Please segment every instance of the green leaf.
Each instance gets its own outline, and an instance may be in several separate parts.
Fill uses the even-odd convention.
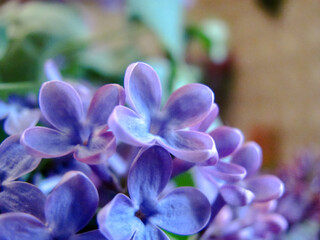
[[[5,52],[7,48],[8,42],[8,40],[6,34],[6,29],[4,25],[2,24],[0,24],[0,59],[1,59]]]

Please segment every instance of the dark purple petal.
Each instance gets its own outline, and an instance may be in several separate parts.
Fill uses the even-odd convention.
[[[123,88],[117,84],[108,84],[103,86],[97,90],[93,97],[88,111],[87,118],[92,125],[99,126],[107,125],[109,116],[115,107],[120,104],[123,105],[125,101],[125,97]]]
[[[99,230],[94,230],[92,231],[80,234],[73,236],[67,240],[107,240],[107,238],[105,238]]]
[[[0,214],[0,240],[27,240],[31,239],[44,240],[50,240],[52,239],[44,224],[34,217],[30,215],[22,213],[9,213],[5,214]]]
[[[182,187],[174,190],[166,196],[159,201],[158,209],[159,213],[150,218],[150,221],[156,225],[170,232],[178,234],[186,235],[193,234],[199,231],[206,225],[208,221],[210,216],[211,210],[210,204],[207,198],[198,190],[194,188],[190,187]]]
[[[105,207],[100,210],[98,214],[97,219],[99,225],[99,229],[104,236],[109,239],[120,239],[118,240],[127,239],[131,239],[135,231],[140,228],[143,224],[139,218],[135,217],[135,213],[137,210],[129,198],[123,194],[117,194],[112,201],[108,203]]]
[[[27,173],[30,172],[36,168],[40,162],[40,158],[33,157],[28,154],[25,149],[23,145],[20,144],[19,136],[12,136],[7,138],[1,143],[0,148],[0,187],[2,182],[14,180]]]
[[[78,145],[76,150],[74,154],[74,158],[79,161],[90,164],[98,164],[105,159],[108,159],[116,150],[116,140],[112,133],[113,132],[105,132],[105,133],[98,135],[94,135],[90,140],[88,144],[89,145]]]
[[[231,162],[242,166],[247,170],[248,175],[252,175],[258,171],[261,166],[262,160],[262,152],[261,148],[257,143],[253,142],[249,142],[241,146],[241,148],[236,151],[232,157]]]
[[[44,213],[45,196],[38,188],[31,184],[23,182],[9,182],[0,186],[0,212],[4,213],[7,212],[21,212],[28,213],[35,216],[39,219],[43,221],[45,220]]]
[[[208,134],[200,132],[192,131],[178,130],[171,132],[165,136],[165,140],[159,141],[159,144],[168,150],[172,154],[176,157],[186,161],[195,162],[193,163],[201,162],[213,157],[218,157],[214,142],[212,138]]]
[[[150,224],[145,224],[147,225],[142,225],[138,231],[135,234],[132,240],[148,240],[150,239],[155,240],[170,240],[166,235],[165,233],[155,226],[154,226]]]
[[[250,204],[253,200],[255,196],[254,195],[252,192],[244,188],[234,185],[228,184],[224,184],[220,189],[220,193],[225,201],[229,204],[231,205],[238,206],[242,206]]]
[[[255,199],[254,200],[258,202],[262,202],[271,200],[279,198],[283,194],[284,190],[284,185],[282,181],[278,178],[276,176],[270,175],[261,175],[263,176],[258,176],[249,178],[245,180],[245,187],[254,193],[255,197]]]
[[[221,126],[211,132],[210,131],[210,136],[212,136],[216,145],[217,150],[218,152],[219,158],[222,158],[227,156],[231,154],[243,143],[244,137],[241,131],[235,128],[230,127],[226,126]]]
[[[74,151],[75,145],[71,143],[72,139],[69,136],[56,130],[48,128],[42,127],[33,127],[25,130],[21,137],[21,141],[22,143],[32,155],[41,157],[46,158],[63,156]]]
[[[190,129],[202,132],[206,132],[216,119],[219,113],[219,107],[214,103],[209,113],[206,117],[205,119],[198,123],[192,126]]]
[[[77,132],[80,126],[80,122],[84,120],[84,114],[82,104],[80,97],[74,88],[69,84],[65,82],[61,81],[51,81],[43,84],[40,90],[39,99],[39,103],[42,113],[47,120],[56,128],[66,133],[73,133]]]
[[[139,62],[129,65],[125,74],[124,84],[127,100],[130,106],[137,112],[145,117],[149,117],[154,112],[156,112],[160,109],[162,93],[160,80],[159,80],[158,76],[151,66],[145,63]]]
[[[70,171],[64,175],[59,183],[48,196],[46,200],[45,210],[45,214],[49,228],[51,229],[53,236],[62,238],[70,236],[82,229],[90,220],[93,216],[98,206],[98,194],[96,189],[92,182],[88,178],[87,176],[80,172],[74,171]]]
[[[223,180],[227,182],[236,182],[241,180],[245,178],[246,174],[246,170],[242,167],[238,165],[221,161],[218,161],[216,165],[211,167],[204,167],[203,170],[209,178],[217,178]]]
[[[9,115],[7,119],[5,120],[4,127],[5,132],[9,135],[20,134],[27,128],[35,126],[38,121],[39,121],[41,114],[40,110],[38,109],[28,109],[26,108],[20,111],[12,111]]]
[[[146,199],[155,200],[165,187],[169,180],[171,175],[172,169],[172,160],[170,154],[166,150],[159,146],[154,146],[147,149],[137,156],[137,157],[132,165],[128,175],[128,190],[131,198],[135,204],[139,204]]]
[[[213,104],[214,96],[212,90],[206,86],[198,83],[189,84],[182,87],[175,91],[170,97],[163,110],[166,114],[171,128],[176,129],[182,129],[189,126],[193,125],[202,120],[207,116]]]
[[[138,116],[135,112],[128,108],[121,106],[117,106],[114,110],[109,119],[108,123],[109,127],[117,139],[123,142],[136,146],[143,146],[150,145],[154,143],[155,139],[154,135],[149,133],[149,127],[150,123],[144,119]]]
[[[57,66],[53,60],[51,59],[50,59],[46,61],[44,67],[44,71],[47,79],[50,81],[56,80],[63,81],[63,79]]]

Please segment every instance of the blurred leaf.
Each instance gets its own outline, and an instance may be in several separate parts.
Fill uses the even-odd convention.
[[[128,0],[128,5],[129,15],[132,19],[136,19],[141,21],[155,33],[170,55],[177,61],[183,60],[184,52],[184,16],[183,1],[179,0]]]
[[[187,172],[181,174],[177,176],[173,179],[177,186],[177,187],[188,186],[195,186],[192,175],[191,174],[188,170]]]
[[[5,26],[2,24],[0,24],[0,59],[1,59],[5,52],[7,48],[8,43],[8,39],[7,39]]]

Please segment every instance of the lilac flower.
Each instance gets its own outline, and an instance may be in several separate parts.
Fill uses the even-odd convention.
[[[34,186],[26,182],[14,181],[16,179],[35,169],[38,165],[41,159],[33,157],[27,154],[23,146],[19,142],[19,136],[12,136],[3,141],[0,147],[0,213],[13,212],[24,212],[32,214],[41,219],[44,218],[43,210],[41,209],[44,205],[44,194]]]
[[[162,92],[159,78],[153,69],[145,63],[137,62],[129,66],[126,71],[124,83],[127,101],[134,111],[128,108],[121,106],[117,106],[114,110],[109,119],[109,125],[116,138],[126,143],[136,146],[151,146],[155,144],[159,144],[175,156],[184,160],[194,162],[200,162],[216,155],[216,151],[214,142],[210,136],[204,133],[185,129],[195,124],[205,118],[212,106],[214,97],[212,91],[207,87],[201,84],[190,84],[183,87],[174,92],[169,99],[164,107],[160,110]]]
[[[159,146],[153,146],[141,153],[134,162],[129,172],[128,179],[128,189],[131,199],[123,194],[119,194],[99,212],[98,219],[99,229],[107,238],[120,240],[131,239],[135,240],[142,239],[169,239],[158,227],[177,234],[186,235],[195,233],[202,229],[208,221],[210,214],[210,204],[204,195],[196,189],[191,187],[184,187],[175,189],[168,194],[164,196],[161,193],[167,184],[170,178],[172,169],[172,160],[168,152]]]
[[[44,210],[46,222],[45,223],[36,217],[23,213],[8,213],[0,215],[0,239],[7,240],[11,239],[22,240],[28,239],[47,240],[53,239],[60,240],[100,240],[105,239],[98,230],[78,235],[76,233],[84,227],[94,215],[98,204],[98,194],[92,182],[81,172],[71,171],[66,174],[52,192],[46,198]]]
[[[43,127],[35,127],[27,129],[22,135],[21,140],[22,142],[32,154],[45,158],[58,157],[66,155],[72,152],[74,153],[74,158],[83,162],[93,164],[99,163],[101,154],[105,154],[105,157],[113,154],[115,150],[115,139],[113,135],[110,131],[106,131],[108,118],[115,106],[124,102],[124,94],[122,89],[119,85],[113,84],[105,85],[96,91],[86,115],[80,98],[78,94],[72,86],[67,83],[60,81],[51,81],[43,84],[40,90],[39,99],[40,108],[44,116],[55,129]]]

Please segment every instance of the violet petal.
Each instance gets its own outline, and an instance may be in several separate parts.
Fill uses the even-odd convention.
[[[74,133],[78,131],[81,122],[84,118],[84,113],[80,97],[74,88],[69,84],[65,82],[61,81],[51,81],[43,84],[40,90],[39,99],[39,103],[41,111],[44,116],[53,126],[62,131],[66,133]]]
[[[9,213],[5,214],[0,214],[0,239],[5,240],[25,240],[29,239],[46,240],[50,240],[52,239],[45,226],[45,225],[36,218],[30,215],[22,213]]]
[[[202,120],[207,116],[213,104],[214,95],[211,89],[204,85],[197,83],[192,83],[194,84],[189,84],[182,87],[177,90],[171,95],[163,109],[163,112],[165,112],[169,121],[170,127],[174,129],[182,129],[189,126],[193,125]]]
[[[128,175],[128,189],[130,196],[134,203],[139,205],[143,200],[148,199],[155,200],[162,191],[168,182],[170,178],[172,170],[172,160],[170,154],[166,150],[159,146],[154,146],[147,149],[139,155],[132,165]]]
[[[124,91],[122,87],[120,85],[116,84],[108,84],[99,88],[96,92],[93,97],[88,111],[87,118],[91,124],[95,125],[96,126],[100,126],[107,125],[109,116],[115,107],[116,106],[120,104],[124,104],[125,98]]]
[[[135,234],[132,240],[144,240],[148,239],[157,240],[170,240],[163,231],[156,227],[156,226],[149,224],[145,224],[147,225],[142,225],[138,231]]]
[[[200,132],[183,130],[178,130],[171,132],[165,136],[165,140],[159,142],[159,144],[169,151],[172,154],[176,157],[186,161],[194,162],[195,163],[204,161],[212,157],[218,157],[214,142],[212,138],[208,134]]]
[[[189,187],[182,187],[176,189],[171,192],[166,196],[164,198],[160,199],[158,209],[159,213],[154,216],[150,218],[150,221],[156,225],[166,230],[177,234],[188,235],[193,234],[199,231],[206,225],[208,221],[210,216],[211,210],[210,204],[208,200],[200,191],[195,188]]]
[[[220,189],[220,193],[226,202],[231,205],[238,206],[242,206],[250,204],[253,200],[255,196],[254,195],[252,192],[244,188],[234,185],[228,184],[224,184]]]
[[[1,143],[0,148],[0,186],[1,182],[14,180],[35,169],[39,164],[41,159],[29,155],[26,151],[23,145],[20,144],[19,136],[12,136],[7,138]]]
[[[21,137],[21,141],[32,155],[37,156],[44,157],[42,158],[58,157],[66,155],[69,153],[74,151],[75,146],[71,142],[70,136],[69,136],[58,131],[53,129],[42,127],[34,127],[28,129],[23,133]]]
[[[80,234],[78,234],[68,239],[70,240],[107,240],[102,234],[99,230],[94,230],[92,231]]]
[[[34,216],[43,221],[45,220],[44,213],[45,195],[36,187],[34,185],[24,182],[14,181],[16,182],[8,182],[0,186],[1,191],[0,192],[0,212],[4,213],[7,212],[21,212],[28,213]]]
[[[160,109],[162,93],[160,80],[159,80],[158,76],[151,66],[145,63],[141,62],[137,62],[130,65],[128,67],[125,74],[124,84],[127,100],[130,106],[137,112],[141,114],[145,117],[149,117],[153,112],[157,112]]]
[[[287,221],[282,215],[274,213],[270,213],[272,214],[267,214],[260,217],[259,221],[257,222],[255,227],[258,229],[255,229],[259,232],[270,232],[274,234],[279,234],[287,229],[288,225],[288,223]]]
[[[63,79],[57,66],[54,61],[55,60],[50,59],[46,61],[44,67],[44,71],[47,79],[50,81],[56,80],[63,81]]]
[[[93,216],[98,205],[98,194],[96,189],[92,182],[88,178],[87,176],[80,172],[74,171],[70,171],[63,176],[61,180],[49,195],[46,200],[45,209],[45,214],[48,225],[52,232],[53,236],[58,237],[65,237],[70,236],[83,228],[90,220]]]
[[[198,123],[194,125],[189,129],[194,130],[202,132],[206,132],[212,124],[216,119],[219,113],[219,107],[214,103],[209,113],[206,117],[205,119]]]

